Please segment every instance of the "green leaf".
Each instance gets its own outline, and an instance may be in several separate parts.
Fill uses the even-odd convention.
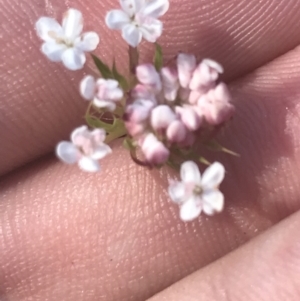
[[[155,50],[154,61],[154,65],[157,71],[160,71],[163,66],[163,55],[161,46],[157,43],[155,43]]]
[[[205,144],[207,148],[213,151],[219,151],[230,154],[231,155],[239,157],[240,155],[224,147],[219,143],[215,140],[212,140],[206,143]]]
[[[121,88],[125,91],[127,91],[129,88],[126,78],[119,73],[116,66],[115,61],[114,59],[112,71],[112,76],[113,74],[114,79],[118,81]]]
[[[203,157],[202,156],[199,158],[199,162],[208,166],[212,164],[211,163]]]
[[[122,119],[118,118],[114,118],[114,121],[112,126],[113,126],[112,128],[113,130],[119,128],[124,128],[124,121]]]
[[[88,125],[93,128],[103,128],[106,132],[110,132],[114,129],[115,125],[115,120],[113,124],[107,123],[95,117],[91,116],[86,116],[85,118]]]
[[[103,78],[106,79],[114,78],[113,74],[109,67],[104,63],[96,56],[92,54],[92,57],[94,62],[100,73],[101,73]]]
[[[125,136],[127,133],[123,120],[119,118],[115,118],[111,129],[106,138],[106,143],[108,143],[112,141],[121,137]]]

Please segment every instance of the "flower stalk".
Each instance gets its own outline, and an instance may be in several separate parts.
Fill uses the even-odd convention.
[[[139,55],[138,48],[136,47],[132,47],[130,44],[129,47],[128,53],[129,57],[129,69],[131,73],[131,74],[135,75],[135,72],[137,67],[139,63]]]

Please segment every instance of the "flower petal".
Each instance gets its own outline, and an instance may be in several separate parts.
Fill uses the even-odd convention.
[[[203,206],[203,211],[208,215],[214,215],[214,214],[222,211],[224,206],[224,195],[218,190],[207,190],[202,194]]]
[[[98,89],[97,94],[97,99],[111,101],[116,101],[120,100],[123,96],[124,95],[123,90],[118,87],[119,85],[119,83],[115,80],[109,79],[107,80],[103,79],[99,79],[97,82]]]
[[[88,128],[86,125],[82,125],[84,126],[81,126],[73,130],[73,132],[71,134],[71,140],[75,145],[76,143],[76,141],[78,137],[80,138],[81,136],[86,135],[89,133]]]
[[[79,36],[82,31],[83,27],[83,20],[81,12],[75,9],[69,9],[64,16],[63,21],[63,28],[65,37],[72,40]]]
[[[197,199],[193,196],[192,196],[181,206],[180,211],[180,217],[182,221],[191,221],[198,217],[200,214],[202,210],[201,206],[198,204],[197,203]]]
[[[47,17],[41,17],[36,23],[36,28],[38,36],[46,42],[55,41],[52,34],[51,36],[51,32],[53,35],[53,33],[57,35],[57,36],[61,36],[63,32],[63,30],[61,26],[55,19]],[[50,31],[50,36],[49,34]]]
[[[96,172],[100,170],[100,166],[98,162],[95,160],[89,157],[82,157],[78,162],[79,167],[84,171],[91,172]]]
[[[223,180],[225,175],[225,170],[224,166],[220,163],[219,162],[215,162],[207,168],[203,174],[201,182],[203,189],[216,189]]]
[[[101,78],[97,80],[97,85],[105,85],[106,88],[111,89],[117,88],[119,85],[118,81],[117,81],[113,79],[106,79],[108,80]]]
[[[218,73],[222,74],[224,72],[224,68],[217,62],[213,60],[209,59],[203,59],[202,63],[206,64],[207,65],[211,68],[218,72]]]
[[[96,128],[98,129],[94,129],[91,133],[92,136],[94,141],[96,142],[94,143],[100,144],[104,142],[106,138],[106,132],[105,130],[101,128]]]
[[[147,23],[143,23],[141,27],[140,26],[140,30],[142,34],[144,39],[148,41],[148,42],[155,43],[157,39],[161,36],[163,28],[163,24],[161,21],[154,19],[153,19]]]
[[[82,51],[87,52],[92,51],[96,49],[100,41],[99,35],[97,33],[93,32],[88,32],[84,34],[83,33],[82,40],[78,43],[76,44],[76,48],[78,48]]]
[[[115,29],[120,30],[126,25],[130,23],[131,21],[129,17],[126,13],[121,10],[112,10],[108,12],[105,19],[106,25],[111,29]]]
[[[131,17],[142,8],[145,4],[145,0],[120,0],[120,3],[123,10]]]
[[[122,36],[129,45],[133,47],[137,47],[140,42],[141,42],[142,38],[142,34],[138,28],[132,24],[126,24],[122,29]]]
[[[181,203],[184,201],[185,197],[185,187],[184,183],[176,181],[170,181],[170,186],[169,184],[168,191],[169,195],[173,202],[177,203]]]
[[[63,53],[62,58],[63,63],[65,66],[67,68],[71,70],[77,70],[82,69],[86,60],[84,53],[79,50],[78,50],[75,48],[69,48]]]
[[[197,164],[192,161],[185,161],[181,166],[180,175],[182,180],[186,183],[200,183],[201,179],[201,175],[198,167]]]
[[[60,160],[61,159],[64,162],[68,164],[73,164],[77,162],[80,157],[80,153],[79,151],[73,143],[64,141],[58,144],[56,148],[56,154]]]
[[[107,156],[108,154],[112,153],[112,151],[110,147],[106,144],[102,143],[104,144],[98,146],[95,150],[92,156],[91,155],[92,159],[97,160],[101,159]]]
[[[46,42],[45,44],[44,42],[41,48],[42,53],[44,53],[48,58],[50,60],[54,62],[58,62],[62,60],[62,56],[65,51],[66,51],[67,47],[63,44],[58,44],[55,42]]]
[[[106,108],[108,110],[112,112],[116,109],[116,105],[113,101],[101,100],[97,98],[94,98],[93,103],[96,107],[102,108]]]
[[[177,58],[177,63],[179,80],[181,85],[184,89],[188,87],[194,71],[196,67],[196,57],[193,55],[191,55],[180,53]]]
[[[84,98],[87,100],[91,100],[93,99],[95,95],[96,83],[94,77],[89,75],[89,76],[84,77],[80,84],[80,92],[83,98]]]
[[[167,0],[151,0],[147,2],[147,3],[141,11],[141,13],[145,15],[153,18],[157,18],[165,14],[169,8],[169,1]]]

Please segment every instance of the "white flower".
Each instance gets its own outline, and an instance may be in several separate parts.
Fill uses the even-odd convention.
[[[109,28],[123,31],[122,32],[122,36],[128,44],[136,48],[143,38],[148,41],[154,43],[162,35],[163,23],[157,19],[166,13],[169,7],[169,0],[120,0],[122,10],[113,10],[109,12],[106,17],[106,23]]]
[[[87,126],[81,126],[73,131],[71,135],[71,142],[64,141],[59,143],[56,149],[56,153],[59,158],[64,162],[68,164],[72,164],[77,163],[82,170],[90,172],[95,172],[100,170],[100,166],[98,160],[103,158],[112,152],[111,148],[103,142],[105,141],[106,135],[105,131],[102,129],[96,129],[92,131],[88,130]]]
[[[209,166],[203,174],[202,179],[197,165],[191,161],[187,161],[182,164],[180,173],[182,182],[178,182],[174,181],[170,183],[169,190],[169,195],[174,202],[180,205],[180,216],[183,221],[190,221],[198,217],[203,210],[205,214],[212,215],[223,210],[224,202],[224,196],[218,189],[218,187],[224,178],[225,172],[224,166],[220,163],[216,162]]]
[[[51,61],[58,62],[62,61],[66,68],[73,70],[77,70],[82,68],[86,60],[84,52],[87,52],[95,50],[100,40],[98,35],[94,32],[89,32],[81,34],[83,27],[83,20],[81,12],[75,9],[69,9],[65,14],[63,19],[62,26],[54,19],[47,17],[41,17],[36,23],[36,28],[38,36],[44,41],[41,50]]]
[[[80,86],[80,90],[81,94],[85,99],[89,100],[93,100],[94,105],[100,108],[105,108],[113,112],[116,108],[116,103],[122,99],[124,95],[123,90],[119,87],[119,83],[115,80],[111,79],[106,80],[101,78],[96,81],[92,76],[86,76],[81,82]]]

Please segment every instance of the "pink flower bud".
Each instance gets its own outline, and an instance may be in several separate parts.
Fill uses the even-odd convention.
[[[207,122],[212,125],[217,125],[222,123],[230,119],[234,113],[235,109],[233,105],[230,102],[230,95],[228,90],[225,84],[221,83],[216,88],[211,90],[205,95],[200,98],[198,102],[198,107],[202,112]]]
[[[169,106],[165,105],[159,105],[152,110],[151,117],[151,124],[154,130],[163,130],[167,129],[170,124],[175,120],[176,120],[176,116],[175,114]]]
[[[162,83],[161,82],[160,77],[155,68],[152,64],[142,64],[144,65],[139,65],[136,69],[136,76],[141,84],[149,86],[156,91],[160,91],[162,87]]]
[[[216,80],[217,80],[220,73],[223,73],[223,69],[221,65],[214,61],[213,60],[205,59],[198,66],[195,70],[194,72],[191,80],[189,86],[191,90],[198,90],[202,91],[206,88],[208,89],[214,86]]]
[[[179,80],[180,83],[183,88],[188,88],[191,79],[194,71],[196,67],[196,60],[195,56],[182,53],[178,55],[177,59],[177,63]]]
[[[141,149],[144,154],[147,161],[148,162],[154,165],[157,165],[165,163],[168,159],[170,153],[168,149],[165,147],[163,143],[158,140],[154,134],[151,133],[147,134],[147,135],[142,143]]]
[[[172,122],[167,129],[166,135],[169,141],[173,143],[177,143],[181,142],[185,140],[187,134],[187,130],[183,123],[181,121],[177,120],[176,120]]]
[[[146,85],[138,84],[131,90],[130,94],[130,98],[136,100],[149,100],[156,104],[156,101],[155,96]]]
[[[138,124],[140,123],[129,122],[125,122],[125,125],[127,130],[129,134],[133,137],[141,135],[145,132],[146,127],[144,123]]]
[[[221,83],[214,89],[216,99],[221,100],[224,102],[228,102],[228,104],[231,100],[231,96],[226,84],[225,83]]]
[[[165,99],[169,101],[173,101],[176,99],[178,90],[179,89],[178,74],[176,70],[168,67],[165,67],[161,69],[161,75],[163,87],[164,95]]]
[[[143,133],[147,125],[148,120],[151,111],[154,106],[154,102],[147,100],[137,100],[132,104],[127,106],[123,118],[125,122],[125,125],[128,131],[131,136],[135,136]]]
[[[187,134],[184,140],[178,144],[181,147],[191,147],[194,143],[196,139],[195,134],[191,132],[187,132]]]
[[[195,131],[198,130],[202,122],[202,118],[201,115],[197,114],[197,113],[192,106],[178,107],[178,105],[175,109],[177,114],[179,115],[182,122],[186,127],[188,129],[191,131]]]
[[[195,90],[196,91],[192,91],[190,92],[188,100],[191,105],[193,105],[197,104],[197,103],[199,99],[204,93],[200,92]]]

